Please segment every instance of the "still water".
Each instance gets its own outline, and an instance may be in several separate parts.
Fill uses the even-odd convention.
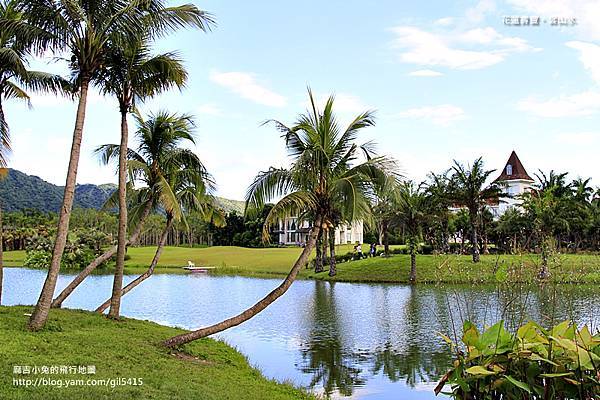
[[[600,289],[596,286],[568,286],[544,288],[511,287],[503,290],[492,287],[447,286],[338,283],[311,281],[296,281],[283,297],[253,319],[217,336],[239,350],[268,377],[289,381],[318,393],[344,399],[434,399],[433,388],[448,367],[451,359],[447,346],[436,333],[441,332],[453,337],[465,318],[482,325],[493,323],[502,318],[511,326],[529,318],[550,324],[552,320],[571,317],[580,323],[586,323],[596,330],[600,324]],[[259,299],[280,283],[279,279],[210,276],[205,274],[156,274],[123,298],[122,315],[190,329],[214,323],[239,312]],[[35,304],[46,275],[45,271],[17,268],[7,268],[4,277],[4,305]],[[88,278],[65,303],[65,307],[93,310],[109,296],[112,286],[112,276],[96,275]],[[67,284],[72,276],[60,275],[56,293]],[[125,276],[128,283],[134,276]]]

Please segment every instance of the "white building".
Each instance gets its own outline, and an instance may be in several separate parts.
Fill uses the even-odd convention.
[[[311,226],[309,222],[300,220],[296,217],[288,217],[283,220],[279,221],[279,224],[274,231],[278,236],[280,244],[287,245],[304,245],[308,240],[308,236]],[[363,242],[363,221],[358,221],[351,224],[340,224],[335,231],[335,245],[341,244]]]
[[[506,196],[500,198],[500,203],[490,205],[490,209],[496,219],[512,207],[519,207],[521,203],[520,195],[530,191],[535,181],[529,176],[515,151],[513,151],[500,175],[494,182],[501,185]]]

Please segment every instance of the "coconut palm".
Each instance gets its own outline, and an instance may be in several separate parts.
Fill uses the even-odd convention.
[[[0,29],[0,167],[6,166],[6,158],[10,148],[10,137],[9,126],[4,111],[3,105],[6,100],[22,100],[31,107],[29,91],[57,93],[65,87],[67,82],[59,76],[39,71],[28,70],[28,58],[32,50],[32,41],[35,37],[35,33],[30,29],[25,30],[9,29]],[[23,20],[23,14],[19,9],[19,3],[15,0],[0,1],[0,19],[2,27],[11,24],[16,24]]]
[[[382,185],[378,185],[375,189],[376,199],[372,207],[371,213],[375,223],[378,234],[379,244],[384,246],[384,256],[388,257],[390,253],[389,248],[389,230],[393,227],[396,205],[395,203],[397,195],[398,184],[397,177],[392,175],[385,180]]]
[[[214,184],[212,179],[199,159],[195,154],[188,150],[177,149],[170,156],[174,159],[166,164],[167,168],[163,172],[164,182],[159,183],[160,191],[156,196],[162,209],[166,215],[166,223],[161,235],[155,254],[147,271],[125,286],[118,295],[120,298],[152,275],[164,248],[168,236],[176,222],[182,222],[188,230],[186,213],[193,212],[199,213],[206,222],[211,222],[218,226],[224,226],[224,215],[214,207],[214,199],[211,194]],[[102,146],[99,150],[104,160],[113,161],[118,155],[110,146]],[[133,174],[145,175],[149,172],[146,169],[148,163],[141,163],[137,165],[134,161],[131,167]],[[95,310],[102,313],[112,304],[112,298],[111,297]],[[137,158],[132,154],[132,159]],[[137,172],[136,168],[141,168]]]
[[[490,175],[496,170],[485,170],[481,156],[471,165],[463,165],[455,161],[452,169],[450,198],[456,205],[467,208],[468,213],[471,237],[472,255],[473,262],[477,263],[480,259],[478,232],[478,223],[482,210],[489,201],[498,201],[501,194],[501,188],[495,183],[486,186],[486,182]]]
[[[138,103],[174,86],[182,89],[187,78],[187,74],[181,62],[174,53],[168,53],[155,56],[151,56],[147,38],[140,38],[116,48],[111,48],[107,53],[106,64],[100,75],[101,88],[104,93],[115,96],[118,102],[121,116],[121,150],[118,168],[119,172],[118,199],[119,217],[117,251],[112,300],[109,317],[118,319],[120,307],[120,294],[122,287],[125,252],[127,244],[126,232],[127,222],[127,209],[126,190],[128,131],[127,115]]]
[[[240,314],[211,326],[170,338],[163,343],[170,347],[180,345],[224,330],[242,323],[263,310],[286,292],[295,279],[300,269],[307,264],[309,256],[315,247],[317,236],[323,227],[332,227],[332,215],[334,210],[338,210],[349,220],[356,220],[368,212],[375,180],[385,179],[389,170],[395,168],[395,163],[388,158],[374,156],[372,144],[359,146],[355,142],[361,129],[375,125],[373,112],[366,112],[357,116],[345,130],[340,129],[333,111],[334,101],[333,96],[328,99],[323,110],[318,109],[309,88],[310,108],[307,113],[300,115],[293,126],[289,127],[278,121],[272,121],[282,134],[291,160],[289,168],[273,168],[258,174],[248,189],[246,197],[246,213],[261,209],[269,201],[280,198],[267,215],[263,229],[263,238],[268,239],[272,225],[290,215],[311,216],[312,227],[305,247],[282,283],[257,303]],[[372,156],[367,160],[357,163],[361,151]]]
[[[9,100],[20,100],[26,102],[31,107],[30,96],[27,91],[47,92],[56,93],[66,87],[66,81],[56,75],[38,71],[28,70],[28,63],[27,58],[30,54],[32,43],[37,34],[30,29],[23,30],[5,29],[0,29],[0,177],[4,177],[7,172],[7,158],[11,150],[11,141],[9,127],[4,111],[4,101]],[[5,25],[18,23],[23,17],[16,0],[0,1],[0,24]],[[3,262],[3,254],[1,210],[0,208],[0,303],[2,294]]]
[[[171,208],[179,220],[181,208],[173,203],[174,195],[167,181],[168,172],[177,168],[182,165],[187,165],[193,170],[206,172],[207,187],[212,187],[212,180],[194,153],[181,147],[186,144],[195,144],[195,139],[193,133],[195,127],[192,117],[188,115],[169,114],[165,111],[161,111],[145,119],[137,112],[133,114],[137,127],[135,138],[138,143],[136,150],[128,149],[128,163],[130,174],[130,184],[137,181],[141,186],[138,190],[131,191],[130,200],[131,208],[129,214],[130,225],[137,224],[127,244],[134,244],[140,236],[145,221],[152,210],[160,206],[164,209]],[[52,307],[60,307],[64,301],[77,287],[101,263],[96,259],[77,275],[57,297],[52,303]],[[101,161],[106,164],[114,162],[120,156],[120,145],[114,144],[107,144],[97,149],[97,154],[101,156]],[[107,206],[111,208],[118,204],[118,195],[116,191],[107,202]],[[101,256],[104,262],[116,253],[116,245]]]
[[[422,238],[422,230],[428,215],[428,199],[424,191],[418,187],[410,180],[399,185],[396,202],[397,206],[397,211],[395,216],[407,235],[407,241],[411,263],[410,275],[409,280],[413,285],[416,281],[416,256],[419,244]]]
[[[34,27],[45,34],[36,42],[41,50],[49,48],[61,52],[69,52],[69,63],[78,100],[72,144],[62,204],[52,258],[45,283],[28,325],[30,330],[40,330],[46,322],[54,290],[67,237],[70,214],[72,209],[89,86],[97,83],[109,51],[137,39],[141,32],[150,32],[153,38],[186,26],[207,29],[212,22],[211,16],[191,5],[166,7],[163,0],[107,0],[103,1],[91,0],[58,1],[20,0],[20,6],[24,13],[26,21],[21,24],[8,25],[8,28],[17,30],[23,24]]]

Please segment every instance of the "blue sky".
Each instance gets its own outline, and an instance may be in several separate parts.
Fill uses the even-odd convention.
[[[170,92],[143,105],[145,112],[161,109],[195,114],[198,126],[196,150],[218,182],[218,194],[241,200],[249,183],[259,170],[287,164],[282,141],[274,127],[260,125],[270,117],[291,123],[306,106],[306,85],[310,85],[321,101],[334,92],[341,122],[366,109],[377,109],[377,126],[364,131],[361,141],[376,140],[379,151],[397,158],[406,176],[421,181],[429,171],[439,172],[449,167],[453,159],[468,163],[482,155],[488,169],[502,168],[512,149],[516,150],[531,175],[539,169],[569,171],[573,177],[593,177],[593,183],[600,185],[597,151],[600,137],[600,2],[583,0],[544,0],[400,2],[316,1],[290,2],[285,1],[200,1],[195,4],[213,13],[219,25],[209,34],[193,31],[181,32],[156,44],[156,51],[179,50],[190,72],[188,87],[182,92]],[[64,184],[75,106],[67,100],[35,95],[32,99],[33,111],[18,103],[7,104],[6,111],[13,135],[14,149],[10,166],[57,184]],[[119,141],[119,117],[115,101],[92,93],[87,114],[78,183],[115,182],[114,168],[101,167],[91,153],[94,147]],[[541,16],[540,26],[505,26],[504,16]],[[59,63],[34,62],[36,68],[60,72],[65,68]],[[576,18],[577,25],[551,26],[551,17]]]

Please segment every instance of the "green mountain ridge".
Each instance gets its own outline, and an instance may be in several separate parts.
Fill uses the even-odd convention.
[[[36,176],[26,174],[14,169],[9,169],[6,177],[0,181],[0,200],[3,211],[8,212],[33,209],[45,212],[58,212],[62,204],[64,187],[52,184]],[[111,183],[97,185],[93,184],[77,184],[75,192],[74,208],[90,208],[99,209],[118,185]],[[226,212],[236,212],[242,215],[244,207],[244,201],[233,200],[217,197],[217,204]]]

